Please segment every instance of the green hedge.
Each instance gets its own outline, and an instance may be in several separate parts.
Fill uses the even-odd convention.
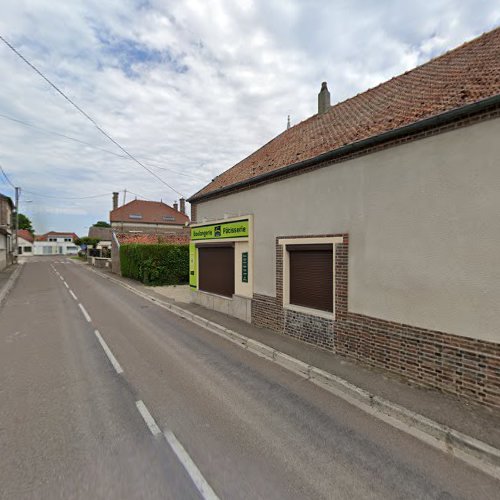
[[[188,283],[189,279],[189,245],[159,244],[125,244],[120,247],[120,256],[121,272],[123,276],[137,280],[147,285],[175,285]]]

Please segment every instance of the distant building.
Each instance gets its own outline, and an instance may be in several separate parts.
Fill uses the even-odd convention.
[[[34,244],[34,255],[75,255],[78,253],[79,247],[75,245],[74,240],[79,237],[75,233],[69,232],[58,232],[52,231],[45,234],[36,236]]]
[[[154,233],[152,234],[183,232],[186,225],[189,221],[188,217],[185,213],[185,200],[181,198],[180,203],[180,209],[178,210],[177,203],[172,207],[162,202],[146,201],[137,199],[118,207],[118,193],[113,193],[113,209],[110,213],[110,221],[113,232],[120,233]]]
[[[10,197],[0,194],[0,271],[5,268],[13,262],[13,218],[14,206]]]
[[[17,231],[17,236],[18,256],[30,256],[34,255],[34,237],[28,230],[22,229]]]

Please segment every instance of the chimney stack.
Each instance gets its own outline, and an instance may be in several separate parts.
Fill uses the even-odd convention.
[[[177,211],[178,211],[178,205],[177,201],[174,201],[173,206],[174,210]]]
[[[119,193],[117,192],[113,192],[113,210],[117,209],[118,207],[118,199]]]
[[[184,214],[185,214],[185,200],[183,197],[179,199],[180,207],[180,212]]]
[[[321,89],[318,95],[318,114],[322,114],[326,112],[330,107],[330,93],[328,90],[327,86],[327,82],[322,82]]]

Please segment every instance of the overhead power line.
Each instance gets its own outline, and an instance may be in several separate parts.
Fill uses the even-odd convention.
[[[38,126],[23,120],[0,113],[0,118],[14,122],[37,130],[43,133],[63,138],[67,140],[73,141],[94,149],[110,154],[122,159],[131,160],[128,156],[100,147],[86,141],[55,131]],[[183,172],[179,172],[171,168],[157,166],[150,163],[154,160],[147,159],[149,160],[143,163],[149,167],[171,172],[177,175],[188,177],[199,180],[197,176]]]
[[[31,68],[53,88],[58,93],[80,113],[89,121],[93,124],[96,129],[115,145],[132,160],[177,194],[183,197],[183,195],[172,186],[165,181],[149,168],[141,162],[130,153],[119,143],[108,134],[105,130],[101,128],[93,118],[89,115],[60,89],[39,70],[0,34],[0,40],[4,42],[7,47],[12,51]]]
[[[5,178],[7,182],[11,187],[15,189],[15,187],[14,185],[9,178],[6,173],[1,164],[0,166],[0,170]]]
[[[96,198],[113,195],[110,193],[112,192],[95,195],[94,195],[79,197],[67,197],[48,195],[31,191],[29,190],[23,189],[23,192],[27,193],[33,196],[35,196],[54,199],[67,200],[80,200]]]

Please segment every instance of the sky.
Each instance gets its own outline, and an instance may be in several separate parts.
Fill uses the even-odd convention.
[[[113,191],[120,191],[120,202],[137,198],[161,200],[171,205],[181,196],[189,197],[215,177],[285,130],[288,114],[293,125],[316,113],[321,82],[327,80],[333,104],[345,100],[500,25],[500,3],[496,0],[439,0],[414,2],[390,0],[83,0],[2,0],[0,34],[89,115],[107,133],[166,183],[157,179],[123,153],[6,46],[0,42],[0,163],[13,184],[21,187],[20,211],[31,217],[37,233],[55,230],[87,235],[89,226],[99,220],[108,220]],[[0,173],[0,192],[13,197],[13,190]]]

